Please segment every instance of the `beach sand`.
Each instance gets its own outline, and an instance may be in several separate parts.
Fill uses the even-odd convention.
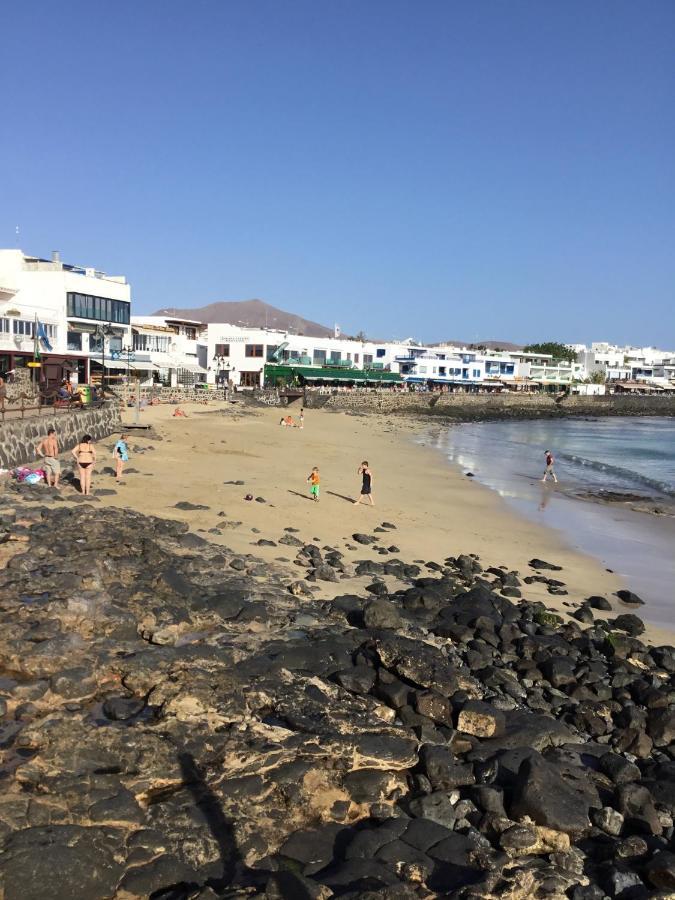
[[[150,407],[142,413],[142,424],[151,425],[161,441],[145,430],[131,433],[132,458],[127,466],[138,471],[126,476],[116,495],[101,497],[103,503],[188,522],[192,530],[241,554],[248,553],[268,561],[295,558],[294,547],[257,545],[259,538],[277,542],[286,527],[296,528],[300,539],[338,548],[348,561],[395,558],[441,562],[447,557],[467,553],[477,554],[483,566],[505,566],[524,575],[533,574],[527,562],[535,556],[562,566],[562,572],[546,573],[564,582],[569,593],[565,598],[549,595],[544,584],[523,585],[524,596],[564,613],[593,593],[607,597],[617,612],[632,611],[612,596],[623,583],[593,558],[572,550],[557,532],[539,526],[513,512],[500,497],[448,464],[440,452],[423,444],[425,424],[406,418],[307,410],[304,429],[279,427],[280,409],[255,408],[214,403],[208,405],[184,404],[189,419],[172,418],[173,406]],[[346,547],[355,532],[371,533],[383,520],[395,524],[396,530],[381,536],[381,545],[400,548],[389,557],[380,556],[373,546]],[[374,508],[352,505],[361,490],[357,467],[366,458],[373,469]],[[321,584],[322,598],[363,589],[372,580],[371,576]],[[101,443],[94,487],[115,487],[114,478],[101,472],[115,439]],[[321,501],[311,502],[306,479],[315,464],[321,472]],[[673,634],[650,626],[645,636],[660,643],[672,640]],[[201,510],[176,510],[179,501],[209,507]],[[215,535],[207,532],[226,523],[242,523]],[[243,499],[248,494],[265,499],[264,503]],[[403,586],[393,579],[386,579],[392,589]],[[244,485],[224,484],[228,481],[244,481]],[[302,568],[293,577],[302,578]]]

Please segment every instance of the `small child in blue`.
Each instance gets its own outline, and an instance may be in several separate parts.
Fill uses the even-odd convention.
[[[127,462],[129,458],[129,453],[127,441],[128,435],[126,434],[121,434],[119,439],[116,443],[113,450],[113,457],[116,462],[116,467],[115,476],[118,484],[120,482],[125,462]]]

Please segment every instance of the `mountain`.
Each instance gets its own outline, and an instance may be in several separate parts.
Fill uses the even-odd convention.
[[[279,309],[258,299],[240,301],[221,301],[197,308],[165,308],[157,311],[152,315],[180,317],[208,323],[224,323],[254,327],[266,327],[314,337],[329,337],[333,335],[333,329],[306,319],[296,314]]]

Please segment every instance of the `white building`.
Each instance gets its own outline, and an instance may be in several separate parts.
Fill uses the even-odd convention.
[[[277,330],[211,323],[207,325],[206,356],[209,384],[217,384],[229,381],[236,386],[250,388],[262,386],[265,366],[270,361],[306,366],[342,365],[357,368],[398,372],[397,357],[407,356],[409,344],[401,342],[387,342],[359,341],[338,337],[313,338]]]
[[[110,276],[94,268],[88,268],[62,263],[58,253],[53,253],[51,260],[28,256],[16,249],[0,249],[0,373],[10,372],[33,361],[37,342],[41,358],[40,380],[52,386],[68,375],[82,382],[101,375],[104,363],[107,370],[114,368],[113,353],[119,353],[131,343],[130,318],[130,287],[124,276]]]
[[[203,363],[206,352],[206,336],[207,326],[198,321],[165,316],[132,316],[133,344],[136,360],[149,360],[153,367],[153,375],[156,380],[168,386],[190,386],[207,380],[207,370]]]

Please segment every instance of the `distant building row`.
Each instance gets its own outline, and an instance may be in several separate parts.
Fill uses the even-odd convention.
[[[410,340],[395,342],[356,341],[341,337],[313,338],[270,329],[250,328],[225,323],[209,324],[167,316],[132,316],[131,288],[124,276],[111,276],[97,270],[63,263],[56,252],[49,260],[24,255],[20,250],[0,250],[0,375],[10,373],[40,357],[40,380],[52,384],[65,377],[85,383],[104,376],[113,381],[135,376],[143,382],[190,386],[199,383],[250,388],[279,383],[315,384],[405,382],[412,385],[453,389],[559,389],[593,380],[584,390],[602,392],[607,384],[648,385],[661,390],[675,387],[675,353],[648,348],[616,347],[608,344],[574,345],[577,362],[555,361],[550,355],[510,351],[487,351],[455,346],[426,346]]]

